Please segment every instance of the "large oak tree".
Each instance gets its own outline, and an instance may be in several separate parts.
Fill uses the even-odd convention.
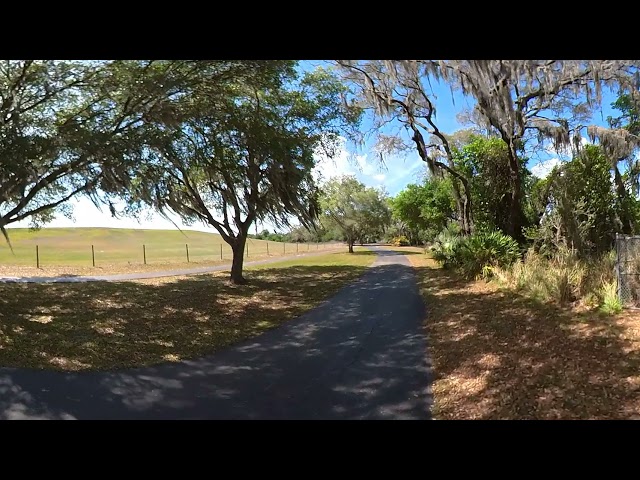
[[[146,130],[147,146],[141,154],[141,162],[131,163],[130,179],[122,193],[131,205],[140,204],[151,205],[163,214],[174,212],[187,222],[202,222],[215,228],[234,251],[230,279],[235,283],[243,283],[243,252],[250,227],[256,220],[269,221],[278,226],[288,225],[294,216],[303,226],[312,227],[317,216],[317,190],[312,173],[318,148],[331,157],[339,143],[339,135],[358,124],[358,110],[348,108],[342,101],[343,86],[338,80],[322,69],[299,76],[292,61],[265,61],[253,65],[250,73],[221,77],[218,73],[228,62],[214,62],[202,71],[199,86],[174,101],[170,121],[149,121]]]

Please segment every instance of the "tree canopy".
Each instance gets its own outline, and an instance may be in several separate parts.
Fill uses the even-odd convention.
[[[322,186],[322,194],[320,200],[320,208],[323,218],[323,223],[331,228],[336,228],[343,234],[348,246],[349,253],[353,253],[353,244],[359,240],[366,241],[379,239],[390,221],[391,213],[388,207],[385,194],[379,190],[371,187],[367,187],[351,175],[331,179]]]

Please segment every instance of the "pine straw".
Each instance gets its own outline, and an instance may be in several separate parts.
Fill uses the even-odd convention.
[[[434,371],[434,417],[441,419],[640,419],[640,311],[627,311],[613,317],[550,303],[543,303],[481,281],[467,282],[437,267],[434,261],[424,256],[411,255],[410,259],[416,270],[429,313],[426,322],[429,339],[429,349]]]
[[[375,256],[336,253],[319,256],[309,256],[245,271],[245,276],[251,283],[240,286],[229,284],[226,272],[185,277],[171,277],[131,282],[99,282],[75,284],[0,284],[0,366],[69,370],[108,369],[146,365],[201,356],[238,341],[261,333],[297,316],[315,306],[348,282],[359,276],[373,260]]]

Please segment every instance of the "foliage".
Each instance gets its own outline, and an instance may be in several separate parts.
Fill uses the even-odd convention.
[[[409,246],[411,245],[407,237],[403,236],[399,236],[394,238],[391,242],[393,246]]]
[[[383,192],[371,187],[367,187],[352,176],[342,176],[328,181],[322,187],[322,193],[320,204],[324,225],[339,230],[343,235],[348,244],[349,252],[353,252],[353,244],[360,239],[381,238],[391,219],[391,213],[388,207],[386,196]]]
[[[601,292],[602,298],[603,298],[601,307],[600,308],[604,313],[611,314],[616,314],[622,312],[622,304],[619,298],[618,293],[618,286],[616,281],[612,281],[603,284]]]
[[[544,301],[555,301],[560,303],[580,300],[587,304],[600,303],[604,302],[603,291],[603,286],[613,282],[615,257],[610,253],[603,254],[596,258],[581,259],[569,250],[560,250],[551,258],[540,255],[531,248],[523,259],[506,268],[498,268],[493,271],[492,278],[504,286],[511,288],[537,300]]]
[[[484,267],[505,267],[515,262],[520,257],[520,250],[516,240],[500,232],[481,232],[465,237],[453,237],[445,235],[438,238],[436,245],[433,249],[433,258],[442,263],[445,268],[455,268],[467,277],[472,278],[488,270]]]
[[[393,198],[391,204],[393,217],[405,225],[411,244],[416,245],[425,237],[431,237],[429,240],[445,227],[448,221],[454,218],[455,202],[452,194],[451,183],[448,179],[431,178],[425,181],[422,185],[410,184]]]
[[[77,194],[86,193],[97,203],[99,188],[107,189],[120,178],[122,159],[136,157],[144,141],[140,134],[144,119],[160,115],[168,98],[179,93],[176,82],[180,76],[183,86],[188,85],[187,72],[180,68],[184,61],[159,62],[147,61],[101,61],[87,62],[44,60],[7,60],[0,63],[0,228],[8,239],[4,226],[25,219],[30,219],[34,228],[50,221],[56,212],[71,213],[64,203]]]

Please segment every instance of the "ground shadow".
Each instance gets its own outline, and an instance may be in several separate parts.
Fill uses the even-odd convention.
[[[575,313],[566,307],[535,301],[512,291],[476,291],[453,274],[439,269],[421,268],[416,272],[428,294],[429,313],[427,323],[433,364],[438,418],[517,419],[621,419],[640,418],[640,356],[638,345],[626,339],[623,329],[611,318],[592,312]]]
[[[429,418],[429,367],[425,353],[426,346],[422,323],[425,314],[410,266],[393,264],[371,267],[358,281],[338,292],[330,301],[297,319],[199,360],[162,364],[146,368],[113,372],[57,372],[32,370],[0,369],[0,418],[225,418],[396,419]],[[162,330],[184,329],[184,340],[205,346],[213,328],[242,329],[235,318],[270,317],[274,307],[285,316],[294,316],[304,303],[291,300],[326,287],[326,276],[361,275],[363,268],[342,266],[297,266],[284,269],[246,272],[252,282],[244,288],[221,283],[216,291],[205,275],[158,285],[126,283],[126,296],[121,286],[99,283],[59,292],[81,308],[62,310],[50,296],[39,296],[26,288],[60,288],[56,285],[25,285],[13,298],[1,297],[2,312],[14,311],[30,295],[32,308],[48,311],[46,321],[33,321],[26,312],[14,317],[10,326],[23,329],[11,337],[14,343],[36,338],[43,354],[56,358],[55,339],[76,362],[87,363],[95,359],[96,335],[109,336],[110,356],[129,349],[133,339],[140,351],[157,348],[169,355],[179,349],[163,340]],[[263,302],[248,301],[243,307],[228,300],[235,295],[250,299],[263,294]],[[285,283],[271,280],[285,274],[291,280]]]

